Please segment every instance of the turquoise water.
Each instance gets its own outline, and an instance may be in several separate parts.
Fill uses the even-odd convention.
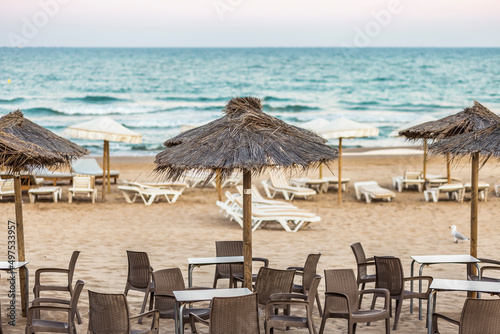
[[[253,95],[263,98],[265,111],[288,122],[299,124],[319,117],[332,120],[342,116],[379,127],[380,135],[375,138],[345,140],[346,146],[388,146],[402,143],[387,136],[391,131],[424,114],[440,117],[455,113],[471,105],[475,99],[496,113],[500,110],[500,49],[474,48],[381,48],[359,49],[331,48],[223,48],[107,49],[85,48],[0,48],[0,115],[20,108],[29,119],[61,135],[66,127],[106,114],[143,136],[143,144],[110,143],[114,155],[154,155],[160,151],[165,140],[179,133],[181,125],[206,122],[222,116],[222,110],[226,101],[235,96]],[[71,139],[87,148],[94,154],[101,154],[102,142]]]

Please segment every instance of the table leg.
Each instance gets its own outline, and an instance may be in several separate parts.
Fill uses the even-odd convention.
[[[429,295],[429,300],[428,304],[429,306],[427,310],[427,333],[429,334],[433,334],[432,321],[432,315],[434,311],[435,313],[436,304],[436,300],[435,296],[436,292],[435,290],[432,290]]]
[[[476,269],[477,267],[478,281],[481,281],[482,280],[480,268],[478,264],[479,263],[475,263]],[[479,292],[477,292],[477,298],[481,298],[481,293]]]
[[[186,303],[182,303],[178,311],[178,318],[179,330],[179,334],[184,334],[183,314],[184,309],[186,305]]]
[[[175,330],[175,334],[179,334],[179,323],[178,319],[179,309],[179,304],[176,300],[175,305],[174,312]]]
[[[192,286],[192,273],[194,269],[194,266],[190,264],[188,266],[188,287],[191,288]]]
[[[414,266],[415,260],[412,260],[411,265],[411,275],[409,276],[413,277],[414,275]],[[413,313],[413,298],[411,298],[410,301],[410,313]],[[415,291],[413,289],[413,281],[411,281],[410,290],[411,292]]]

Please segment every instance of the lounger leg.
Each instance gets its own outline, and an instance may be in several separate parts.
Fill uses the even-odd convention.
[[[176,193],[172,199],[171,198],[171,203],[175,203],[176,202],[180,195],[180,193]]]

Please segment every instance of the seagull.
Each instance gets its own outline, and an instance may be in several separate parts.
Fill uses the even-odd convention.
[[[455,225],[451,225],[453,226],[450,226],[451,230],[451,235],[454,237],[455,243],[458,243],[458,240],[469,240],[469,238],[463,235],[459,232],[458,233],[457,229]]]

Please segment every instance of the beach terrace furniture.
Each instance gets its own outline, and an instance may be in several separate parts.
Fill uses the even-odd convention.
[[[251,197],[252,201],[252,205],[254,205],[255,204],[265,208],[267,206],[280,206],[292,208],[297,208],[297,207],[288,202],[277,200],[272,200],[266,199],[261,195],[259,191],[255,185],[252,185],[251,190],[252,192]],[[243,187],[241,186],[237,186],[236,188],[241,197],[243,194]],[[227,192],[226,195],[227,197]]]
[[[128,268],[127,279],[124,294],[127,297],[129,290],[139,291],[144,293],[144,299],[142,304],[140,313],[144,313],[149,294],[150,296],[150,301],[149,310],[152,310],[154,301],[154,283],[152,280],[152,275],[153,269],[150,264],[149,258],[147,253],[127,250]]]
[[[87,334],[107,334],[111,333],[144,334],[159,334],[159,319],[160,315],[158,310],[154,310],[134,316],[130,316],[130,312],[125,294],[111,294],[99,293],[89,290],[89,321]],[[152,316],[152,322],[150,328],[143,330],[132,330],[131,320],[137,319],[141,320],[148,316]]]
[[[293,178],[289,180],[289,182],[292,186],[301,187],[305,187],[314,189],[319,193],[323,193],[327,192],[328,188],[328,181],[324,179],[301,178],[300,178]]]
[[[428,301],[427,306],[429,310],[429,296],[430,291],[429,287],[432,282],[433,278],[429,276],[422,276],[404,277],[403,267],[399,258],[390,256],[382,256],[384,257],[375,256],[376,270],[376,281],[375,288],[381,288],[389,290],[391,300],[396,299],[396,306],[393,330],[397,330],[398,321],[401,313],[403,300],[416,298],[420,299],[424,299]],[[405,290],[405,283],[413,281],[427,281],[427,289],[422,292]],[[374,308],[378,295],[376,293],[373,298],[371,310]],[[421,315],[421,309],[418,314]]]
[[[361,290],[364,290],[366,283],[375,283],[376,279],[376,274],[368,274],[368,268],[373,267],[374,271],[375,267],[374,257],[367,258],[365,254],[364,250],[360,242],[357,242],[350,245],[355,257],[357,264],[357,277],[358,289],[361,284]]]
[[[483,258],[478,258],[481,264],[485,264],[480,267],[480,271],[481,281],[500,283],[500,261],[496,260],[489,259]],[[472,272],[472,266],[467,264],[467,279],[471,281],[479,281],[477,273],[474,275]],[[497,271],[496,277],[489,277],[484,274],[491,271]]]
[[[136,186],[144,188],[161,189],[174,190],[178,191],[182,194],[185,189],[189,187],[189,186],[190,185],[185,182],[178,181],[174,182],[148,182],[128,181],[124,181],[125,184],[131,186]]]
[[[175,320],[175,316],[176,300],[173,291],[181,291],[186,289],[183,276],[181,270],[178,268],[170,268],[153,271],[152,276],[155,289],[154,296],[154,308],[160,312],[160,318],[165,318]],[[210,312],[210,308],[189,308],[183,310],[182,318],[183,322],[181,326],[185,323],[189,322],[190,314],[191,313],[203,319],[208,319]],[[190,290],[197,290],[197,288],[190,288]]]
[[[236,287],[236,280],[239,278],[243,278],[243,264],[217,264],[216,266],[214,279],[213,288],[216,288],[219,279],[229,279],[229,287]],[[238,240],[238,241],[215,241],[216,251],[216,257],[239,256],[243,256],[243,241]],[[258,257],[252,257],[252,261],[261,262],[263,267],[268,267],[269,263],[269,259]],[[258,275],[252,275],[252,280],[255,281]]]
[[[298,187],[290,186],[288,182],[284,177],[283,173],[278,171],[270,170],[269,175],[270,179],[262,181],[263,186],[265,191],[268,198],[274,198],[277,192],[282,193],[285,199],[290,201],[294,199],[294,197],[301,197],[306,199],[312,196],[316,195],[316,191],[312,189],[304,187]]]
[[[74,174],[91,175],[98,179],[103,179],[103,171],[94,158],[84,158],[73,161],[71,165],[71,169]],[[110,171],[110,178],[113,178],[115,185],[119,176],[119,171]]]
[[[0,179],[0,199],[3,199],[3,197],[8,197],[12,196],[12,198],[15,194],[14,189],[14,179],[10,178],[11,179]]]
[[[233,297],[213,297],[210,310],[210,321],[207,321],[198,316],[193,311],[190,315],[193,333],[198,333],[195,325],[195,321],[208,325],[210,334],[234,333],[243,334],[260,334],[258,307],[256,294],[250,294],[246,295]]]
[[[380,187],[376,181],[367,181],[365,182],[355,182],[354,185],[355,190],[357,199],[361,200],[363,196],[368,204],[374,199],[385,199],[390,202],[396,195],[395,193],[388,189]]]
[[[266,303],[265,322],[265,326],[266,334],[270,334],[273,328],[280,327],[291,327],[306,328],[309,330],[309,334],[316,334],[316,330],[313,321],[312,314],[318,287],[322,276],[316,275],[313,279],[308,294],[286,293],[276,293],[271,295],[270,300]],[[292,306],[294,311],[299,307],[303,307],[305,312],[305,316],[297,314],[279,314],[277,310],[284,307],[285,304],[288,308]]]
[[[58,202],[62,197],[62,191],[61,187],[57,186],[42,186],[44,187],[33,188],[29,189],[28,192],[30,200],[30,203],[35,203],[36,199],[40,196],[50,196],[52,197],[54,202]]]
[[[209,184],[213,186],[215,185],[215,175],[212,179],[205,183],[208,177],[211,172],[207,171],[199,171],[191,169],[186,171],[182,173],[182,176],[180,177],[180,181],[181,180],[189,185],[189,187],[193,188],[199,185],[203,185]]]
[[[488,183],[480,182],[478,185],[478,194],[479,198],[478,199],[483,201],[487,201],[488,194],[490,186]],[[465,183],[464,186],[464,192],[471,192],[472,190],[472,188],[471,183]]]
[[[495,192],[496,196],[500,196],[500,184],[496,184],[498,185],[495,185]]]
[[[338,188],[338,177],[334,176],[332,177],[323,177],[323,181],[324,180],[328,181],[328,190],[331,186],[332,187],[336,189]],[[350,183],[350,178],[341,177],[341,190],[345,192],[347,192],[347,188],[349,181]]]
[[[439,333],[438,326],[438,319],[444,320],[459,326],[459,334],[489,334],[500,333],[500,299],[478,299],[466,298],[461,314],[452,315],[450,314],[432,313],[432,328],[434,333]]]
[[[181,191],[168,189],[164,189],[152,187],[145,187],[135,184],[136,185],[120,186],[117,187],[122,193],[127,203],[134,203],[137,198],[141,198],[145,205],[150,205],[155,202],[159,200],[161,196],[164,196],[168,203],[175,203],[179,197],[182,193]]]
[[[386,334],[390,333],[390,304],[391,300],[388,290],[379,288],[358,291],[358,285],[353,269],[333,269],[324,271],[326,284],[324,312],[322,318],[319,334],[324,332],[327,319],[332,318],[339,318],[348,320],[348,334],[355,333],[357,323],[371,322],[376,321],[385,320],[385,324]],[[373,308],[369,310],[361,310],[360,306],[363,296],[368,294],[373,295],[378,295],[384,297],[384,304],[382,308]]]
[[[305,263],[303,267],[288,267],[287,270],[295,270],[295,275],[303,278],[301,284],[294,284],[292,287],[292,292],[297,293],[307,294],[310,288],[313,279],[316,275],[317,265],[321,256],[321,252],[317,254],[309,254],[306,259]],[[316,301],[320,317],[322,316],[322,312],[319,294],[316,294]]]
[[[272,295],[278,293],[283,293],[288,294],[292,292],[293,283],[295,275],[295,270],[288,270],[276,269],[265,267],[261,267],[257,275],[257,278],[255,282],[254,291],[258,297],[258,304],[264,307],[271,298]]]
[[[463,202],[464,194],[465,189],[463,184],[459,183],[453,183],[451,184],[444,184],[438,187],[434,188],[429,188],[424,191],[424,198],[428,203],[432,198],[433,202],[438,202],[440,194],[445,193],[448,200],[455,200],[458,202]]]
[[[41,178],[45,181],[51,181],[53,182],[53,186],[56,186],[58,181],[63,181],[67,180],[67,181],[71,182],[74,175],[73,173],[57,172],[51,171],[46,168],[47,167],[42,167],[40,168],[39,168],[34,171],[35,177]]]
[[[422,192],[425,184],[425,180],[423,177],[422,171],[416,170],[406,170],[403,176],[393,177],[393,187],[399,191],[397,192],[402,192],[403,189],[407,189],[411,186],[415,186],[419,192]]]
[[[39,268],[35,273],[35,284],[33,288],[33,291],[35,299],[39,299],[42,291],[68,292],[72,299],[75,293],[72,284],[76,263],[80,254],[80,251],[73,251],[69,263],[68,268]],[[58,284],[52,283],[55,276],[61,277],[65,278],[64,283]],[[78,309],[75,310],[79,325],[82,323],[81,317]],[[44,284],[43,280],[50,283]],[[42,278],[47,276],[49,277],[42,280]]]
[[[97,198],[97,190],[95,187],[95,177],[87,175],[74,175],[72,185],[68,190],[69,194],[68,199],[69,203],[72,203],[73,198],[80,194],[86,195],[86,196],[91,198],[93,205]]]
[[[75,284],[72,296],[70,300],[64,300],[52,298],[37,298],[32,301],[32,306],[28,308],[27,322],[25,332],[27,334],[42,332],[54,332],[61,333],[76,334],[75,317],[78,313],[77,304],[85,282],[79,279]],[[66,321],[45,320],[40,318],[40,311],[48,311],[56,313],[63,312],[67,313]]]

